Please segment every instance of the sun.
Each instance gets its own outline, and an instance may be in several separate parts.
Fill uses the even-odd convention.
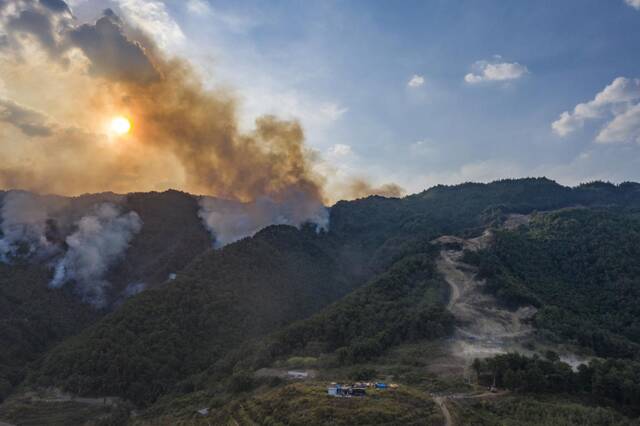
[[[131,123],[128,118],[121,116],[113,118],[110,124],[110,131],[114,134],[120,136],[127,134],[131,129]]]

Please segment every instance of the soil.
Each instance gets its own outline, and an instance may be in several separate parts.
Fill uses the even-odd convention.
[[[509,310],[500,306],[496,299],[483,291],[484,281],[477,279],[477,270],[472,266],[461,261],[464,250],[476,251],[486,248],[492,241],[492,230],[487,230],[481,236],[469,239],[452,236],[443,236],[434,241],[444,246],[436,263],[438,270],[451,288],[450,299],[447,307],[456,318],[456,328],[453,336],[447,343],[447,356],[435,360],[430,367],[433,373],[466,375],[468,367],[475,358],[482,358],[517,350],[524,353],[529,352],[521,346],[535,332],[529,321],[537,311],[533,306],[522,307],[517,310]],[[528,215],[511,215],[503,225],[510,229],[528,223]]]

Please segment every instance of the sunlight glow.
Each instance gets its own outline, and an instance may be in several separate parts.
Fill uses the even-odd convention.
[[[127,118],[122,116],[118,116],[113,119],[110,124],[110,131],[114,134],[120,136],[127,134],[131,128],[131,122]]]

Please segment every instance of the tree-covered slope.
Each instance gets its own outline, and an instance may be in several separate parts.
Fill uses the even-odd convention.
[[[486,386],[495,386],[520,393],[551,394],[571,394],[589,402],[604,405],[612,405],[631,415],[637,416],[640,412],[640,363],[632,360],[610,359],[604,360],[593,360],[587,364],[581,364],[576,371],[555,356],[544,359],[537,357],[530,358],[516,353],[511,353],[474,361],[473,368],[478,376],[479,383]]]
[[[424,339],[432,339],[448,335],[453,330],[453,318],[445,307],[448,296],[448,287],[436,272],[434,262],[435,250],[427,245],[423,251],[407,255],[388,270],[357,290],[308,319],[299,321],[277,333],[267,341],[263,362],[271,362],[275,359],[293,355],[318,357],[323,354],[335,354],[337,362],[346,364],[362,362],[377,357],[393,345]]]
[[[228,352],[243,343],[264,335],[293,320],[307,316],[350,291],[349,283],[340,272],[335,259],[325,252],[313,232],[284,226],[266,228],[253,238],[243,240],[216,251],[209,251],[196,260],[174,280],[159,288],[142,293],[89,329],[54,349],[45,357],[38,377],[39,383],[57,383],[71,391],[82,394],[117,395],[144,404],[171,390],[177,382],[214,364]]]
[[[123,202],[123,209],[130,211],[135,211],[139,216],[143,224],[139,232],[133,238],[124,256],[110,272],[108,278],[113,283],[112,298],[116,299],[127,285],[134,283],[143,283],[149,286],[157,285],[167,280],[170,274],[179,272],[200,254],[211,248],[212,244],[210,235],[203,225],[198,215],[199,205],[196,197],[186,193],[175,191],[166,191],[159,193],[133,193],[126,196]]]
[[[109,193],[88,195],[70,198],[53,196],[41,196],[41,206],[48,206],[52,213],[48,223],[47,238],[51,244],[64,245],[64,237],[75,230],[76,223],[95,206],[104,202],[116,205],[123,211],[137,211],[144,224],[140,232],[135,236],[126,252],[106,276],[111,285],[108,289],[110,302],[123,300],[123,289],[133,283],[144,283],[151,286],[164,282],[170,273],[179,271],[201,253],[211,247],[210,237],[197,215],[198,206],[196,198],[188,194],[171,191],[161,193],[135,194],[124,196]],[[23,380],[27,364],[34,361],[53,344],[84,329],[111,308],[97,310],[92,306],[82,303],[69,286],[58,289],[47,288],[53,274],[51,253],[46,256],[26,256],[0,263],[0,401],[7,394],[9,389]],[[6,193],[0,191],[0,205]]]
[[[467,260],[479,266],[481,275],[487,279],[487,289],[497,295],[503,302],[513,305],[532,303],[540,308],[535,318],[535,325],[554,340],[571,341],[591,349],[599,356],[612,357],[637,357],[640,349],[640,214],[632,210],[610,209],[587,209],[581,208],[536,215],[529,225],[513,231],[497,231],[492,246],[481,253],[467,255]]]
[[[210,239],[198,219],[196,198],[175,192],[130,195],[119,201],[127,209],[137,211],[145,225],[134,238],[123,260],[108,273],[114,284],[114,297],[126,284],[140,280],[158,287],[134,298],[78,337],[66,341],[48,354],[33,377],[43,384],[61,384],[71,391],[87,394],[117,394],[145,404],[177,388],[193,386],[187,378],[195,374],[229,369],[226,356],[247,342],[271,336],[258,362],[294,354],[327,352],[347,362],[378,354],[396,343],[443,335],[451,328],[451,320],[443,306],[443,285],[433,273],[433,257],[425,242],[444,234],[478,234],[488,225],[501,222],[508,213],[527,213],[579,206],[602,209],[629,218],[640,203],[640,185],[593,183],[571,189],[544,178],[436,187],[402,199],[371,197],[332,206],[329,232],[317,234],[306,228],[301,231],[285,227],[269,227],[255,236],[219,250],[208,250]],[[522,258],[512,265],[500,258],[494,276],[518,278],[510,280],[518,291],[502,286],[501,293],[515,295],[522,300],[546,305],[536,319],[541,328],[552,329],[558,337],[571,336],[583,344],[628,354],[637,342],[634,320],[623,316],[635,311],[624,298],[616,297],[617,286],[585,286],[586,295],[567,299],[567,303],[587,299],[583,311],[553,303],[559,290],[551,290],[558,279],[566,285],[574,282],[561,273],[564,263],[551,266],[552,280],[528,282],[527,259]],[[603,276],[612,276],[633,301],[635,287],[625,284],[634,274],[607,268]],[[530,248],[543,252],[536,266],[540,271],[548,269],[549,253],[559,256],[567,255],[565,246]],[[590,300],[601,296],[611,306],[621,306],[620,314],[606,316],[605,310],[589,306]],[[602,321],[607,327],[584,326],[583,334],[573,332],[591,314],[595,325]],[[364,287],[333,305],[326,306],[366,283]],[[164,283],[168,273],[176,272],[179,279]],[[496,247],[508,248],[499,233]],[[618,235],[614,225],[601,233]],[[568,245],[584,243],[569,236]],[[547,290],[534,287],[545,282]]]
[[[621,209],[640,208],[640,183],[624,183],[619,185],[597,182],[582,185],[573,188],[560,185],[546,178],[526,178],[501,180],[486,184],[478,183],[468,183],[450,186],[439,185],[422,192],[398,200],[374,196],[354,201],[341,201],[331,208],[330,233],[355,251],[366,252],[374,262],[388,266],[390,260],[409,242],[429,236],[434,238],[444,234],[478,233],[488,225],[498,223],[508,213],[530,213],[536,211],[545,211],[576,206],[609,206]]]
[[[30,264],[8,265],[0,263],[0,401],[7,395],[11,389],[23,380],[27,364],[33,361],[52,344],[78,332],[97,318],[98,314],[91,308],[81,303],[71,292],[51,290],[47,286],[49,271],[44,267]]]

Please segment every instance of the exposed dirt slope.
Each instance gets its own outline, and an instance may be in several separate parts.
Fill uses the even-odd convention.
[[[455,374],[462,374],[474,358],[487,357],[517,349],[523,352],[527,352],[520,346],[534,331],[529,321],[537,311],[533,306],[522,307],[514,312],[501,307],[494,297],[481,291],[484,283],[476,277],[477,272],[475,268],[461,261],[464,250],[481,250],[491,243],[492,232],[488,230],[478,237],[469,239],[451,236],[440,237],[434,242],[442,244],[443,248],[437,261],[437,268],[451,288],[451,295],[448,307],[455,317],[457,322],[455,333],[448,343],[449,357],[437,360],[432,365],[434,372],[447,372]],[[505,223],[504,227],[511,228],[527,223],[529,217],[521,215],[514,215]]]

